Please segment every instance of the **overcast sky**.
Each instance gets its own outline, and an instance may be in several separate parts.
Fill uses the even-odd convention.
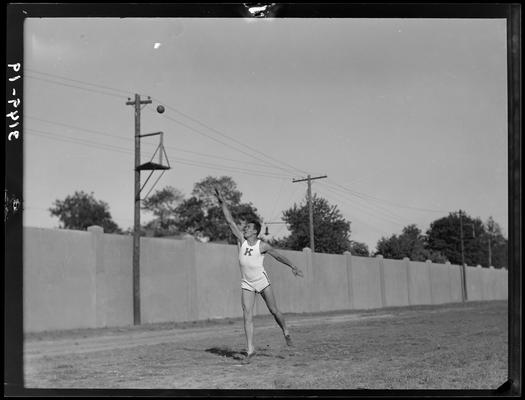
[[[403,227],[414,223],[425,233],[431,222],[461,208],[473,218],[494,217],[507,236],[508,222],[506,21],[502,19],[324,19],[106,18],[28,18],[24,30],[24,226],[56,228],[60,222],[47,211],[55,201],[81,190],[94,193],[95,198],[107,202],[114,220],[123,230],[133,226],[134,186],[134,109],[125,102],[136,93],[154,100],[142,109],[141,134],[164,131],[164,143],[171,168],[161,177],[153,191],[170,185],[189,197],[194,184],[208,176],[232,176],[245,201],[253,203],[265,222],[280,222],[283,210],[305,201],[306,182],[295,183],[291,180],[327,174],[328,178],[313,181],[312,190],[336,206],[351,223],[352,240],[366,243],[372,251],[380,238],[401,233]],[[158,141],[158,136],[142,140],[142,162],[150,161]],[[279,237],[288,234],[283,224],[268,225],[272,235]],[[163,115],[154,111],[159,103],[167,108]],[[142,212],[143,223],[152,215]],[[148,183],[153,183],[160,173],[156,172]]]

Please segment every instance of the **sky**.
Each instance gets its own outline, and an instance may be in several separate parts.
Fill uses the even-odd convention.
[[[337,206],[344,218],[351,222],[351,239],[374,249],[379,239],[401,233],[404,227],[414,223],[425,233],[431,222],[461,209],[473,218],[494,219],[508,236],[507,78],[506,23],[504,19],[342,19],[148,18],[27,18],[24,27],[24,226],[57,228],[61,222],[48,211],[55,201],[82,190],[107,203],[113,219],[123,230],[133,226],[134,192],[134,108],[125,103],[137,93],[153,101],[141,109],[141,134],[163,131],[163,142],[171,169],[161,176],[157,170],[143,189],[143,195],[172,185],[188,199],[195,183],[209,176],[232,176],[245,202],[251,202],[265,222],[281,222],[282,212],[295,204],[305,204],[306,182],[292,182],[309,176],[328,176],[312,182],[312,191]],[[158,135],[142,139],[141,162],[150,161],[158,144]],[[271,238],[289,234],[284,224],[268,224]],[[152,214],[142,211],[141,222],[152,220]],[[165,113],[155,111],[158,104],[165,105]],[[142,172],[142,185],[150,174]]]

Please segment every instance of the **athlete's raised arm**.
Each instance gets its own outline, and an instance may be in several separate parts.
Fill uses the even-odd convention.
[[[242,232],[235,222],[227,206],[224,198],[222,194],[218,188],[214,187],[216,197],[217,197],[218,201],[222,208],[222,210],[226,220],[229,225],[232,232],[236,237],[239,243],[242,244],[244,237]]]
[[[268,243],[261,241],[260,244],[260,252],[263,254],[269,254],[278,261],[284,264],[289,266],[292,270],[293,274],[296,276],[303,277],[303,272],[297,267],[286,257],[280,253],[270,245]]]

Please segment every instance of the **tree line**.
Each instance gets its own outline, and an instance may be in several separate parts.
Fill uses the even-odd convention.
[[[425,233],[414,224],[404,227],[401,233],[382,238],[377,242],[376,249],[372,254],[366,244],[351,239],[351,222],[345,219],[339,209],[320,196],[314,195],[312,199],[315,251],[321,253],[341,254],[347,252],[357,256],[374,256],[380,254],[389,259],[402,259],[406,257],[414,261],[431,261],[441,263],[448,261],[454,264],[480,265],[484,267],[493,266],[499,268],[508,266],[508,240],[503,236],[500,225],[491,217],[485,222],[467,215],[464,211],[453,212],[432,222]],[[153,215],[153,219],[141,227],[141,235],[168,237],[189,234],[202,241],[222,242],[234,244],[236,240],[223,217],[221,209],[214,195],[214,187],[219,186],[234,218],[240,225],[255,219],[265,224],[252,202],[242,202],[242,195],[233,179],[227,176],[217,177],[209,176],[194,184],[190,197],[186,198],[178,189],[169,186],[157,191],[142,202],[142,208]],[[59,218],[60,228],[84,230],[91,225],[100,225],[106,233],[132,234],[132,227],[124,231],[113,221],[106,202],[95,199],[94,194],[77,191],[63,200],[56,200],[49,210],[51,215]],[[281,249],[300,250],[310,245],[308,204],[305,198],[300,204],[296,204],[282,212],[282,220],[286,225],[290,234],[286,237],[268,240],[270,244]]]

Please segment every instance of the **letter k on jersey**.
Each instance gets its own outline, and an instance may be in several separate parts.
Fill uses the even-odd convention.
[[[244,255],[250,256],[253,254],[251,254],[254,249],[252,248],[246,248],[245,251]]]

